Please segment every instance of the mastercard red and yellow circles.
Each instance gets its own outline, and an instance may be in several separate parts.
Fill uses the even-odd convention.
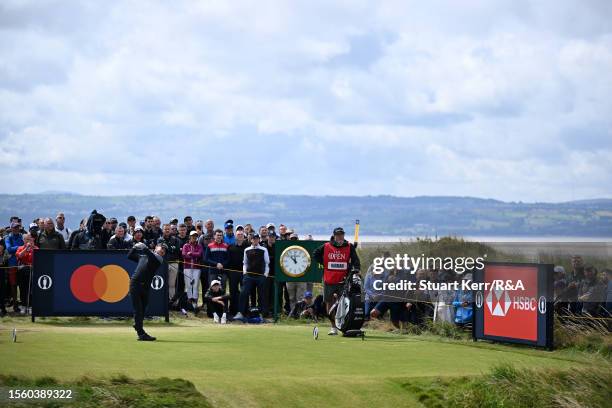
[[[128,272],[119,265],[111,264],[100,267],[95,265],[88,264],[78,267],[72,274],[70,281],[70,286],[72,293],[80,302],[91,303],[101,300],[108,303],[115,303],[124,299],[128,295],[130,279]]]

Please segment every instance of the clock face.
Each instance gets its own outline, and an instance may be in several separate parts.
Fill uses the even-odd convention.
[[[280,258],[280,265],[282,270],[287,276],[294,277],[301,277],[306,273],[311,263],[310,255],[307,250],[299,246],[290,246],[283,251]]]

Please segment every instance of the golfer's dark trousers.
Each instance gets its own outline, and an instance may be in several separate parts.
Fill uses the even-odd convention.
[[[144,334],[143,323],[146,308],[148,303],[149,291],[149,286],[146,282],[130,281],[130,294],[132,301],[134,312],[134,327],[139,335]]]
[[[267,300],[265,296],[265,285],[266,277],[262,275],[252,275],[246,274],[243,279],[243,284],[242,289],[240,293],[240,305],[239,310],[242,314],[246,314],[246,308],[247,302],[250,294],[256,287],[257,291],[257,297],[259,301],[259,305],[260,311],[263,315],[267,314]]]

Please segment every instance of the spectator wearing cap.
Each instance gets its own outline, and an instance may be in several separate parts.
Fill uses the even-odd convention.
[[[274,291],[275,285],[274,286],[275,266],[275,243],[277,238],[276,234],[272,233],[268,235],[266,241],[262,245],[268,252],[269,260],[270,264],[269,269],[269,279],[266,279],[265,284],[265,291],[268,305],[273,305],[275,295]],[[279,292],[279,300],[283,301],[282,300],[283,288],[284,281],[278,288]],[[265,318],[269,316],[264,315]]]
[[[289,314],[289,316],[295,319],[306,317],[315,317],[313,295],[311,291],[306,291],[304,294],[302,299],[294,305]]]
[[[44,221],[44,230],[39,234],[36,239],[36,246],[41,249],[65,249],[66,247],[65,241],[63,236],[55,230],[55,226],[51,218],[45,218]]]
[[[178,263],[179,261],[181,248],[179,240],[171,234],[170,224],[164,224],[162,228],[162,236],[158,239],[157,244],[162,244],[166,245],[167,249],[164,257],[166,262],[168,265],[168,273],[169,301],[175,298],[176,290],[176,285],[178,273]]]
[[[187,233],[189,234],[193,231],[195,231],[195,227],[193,224],[193,219],[190,215],[184,217],[184,224],[186,225],[187,229]]]
[[[34,222],[31,222],[29,226],[28,233],[33,237],[35,241],[38,237],[40,231],[39,230],[38,224]]]
[[[225,231],[223,239],[224,241],[227,245],[231,245],[235,243],[235,235],[233,231],[233,220],[229,219],[224,223],[224,227]]]
[[[240,285],[242,281],[243,274],[242,274],[244,255],[244,251],[249,245],[244,233],[244,231],[237,228],[236,235],[236,240],[235,244],[229,246],[228,251],[228,264],[227,269],[229,292],[230,299],[229,306],[230,315],[233,316],[237,314],[239,309],[239,305]]]
[[[24,245],[24,241],[21,232],[21,226],[18,222],[14,221],[11,224],[11,232],[4,239],[6,251],[8,252],[9,256],[7,264],[8,266],[8,283],[13,301],[13,310],[16,312],[20,312],[17,299],[17,285],[18,281],[17,270],[18,260],[16,256],[16,252],[18,248]]]
[[[34,251],[38,249],[34,242],[33,236],[26,234],[24,237],[24,244],[17,249],[16,254],[19,263],[18,280],[20,299],[22,306],[26,306],[20,311],[23,314],[27,313],[31,315],[31,299],[30,284],[32,271],[31,267],[32,267]],[[62,237],[61,242],[64,242]]]
[[[234,318],[236,320],[243,320],[246,313],[247,300],[252,290],[257,290],[257,296],[259,303],[259,308],[263,315],[267,314],[267,303],[265,295],[265,281],[269,274],[269,266],[270,262],[267,249],[259,245],[260,239],[259,234],[253,234],[251,245],[245,249],[243,264],[243,284],[240,295],[240,302],[239,311]]]
[[[144,238],[144,230],[142,226],[138,225],[137,225],[134,230],[132,244],[133,246],[139,243],[145,243],[146,246],[146,244]]]
[[[266,226],[267,231],[268,229],[268,235],[272,234],[276,236],[278,239],[278,234],[277,236],[275,229],[275,225],[273,223],[268,223]]]
[[[194,313],[198,313],[197,304],[199,295],[200,269],[199,263],[203,252],[202,247],[197,242],[197,232],[194,230],[189,233],[189,241],[182,247],[182,254],[184,262],[184,269],[185,291],[187,295],[187,299],[193,309]],[[181,311],[185,314],[184,310]]]
[[[69,239],[71,234],[71,230],[67,227],[65,225],[65,216],[63,212],[61,212],[57,214],[56,219],[56,224],[55,228],[58,233],[64,238],[65,244],[68,244]]]
[[[204,260],[204,264],[208,266],[206,270],[206,282],[210,282],[215,279],[220,280],[223,287],[225,289],[227,278],[226,272],[224,269],[227,267],[229,259],[229,252],[228,254],[229,245],[223,241],[223,231],[216,229],[213,242],[209,243],[205,250]],[[211,317],[212,313],[207,312]]]
[[[126,234],[124,226],[118,225],[115,229],[115,234],[112,236],[107,245],[107,248],[113,250],[122,250],[131,249],[133,245],[131,240],[126,240]]]
[[[214,323],[226,324],[228,309],[228,301],[230,296],[226,294],[224,289],[220,281],[215,279],[216,280],[212,280],[209,288],[204,295],[204,301],[207,305],[207,310],[212,311],[213,319]]]

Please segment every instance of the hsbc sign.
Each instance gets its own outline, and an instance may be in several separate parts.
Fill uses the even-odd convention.
[[[475,294],[476,306],[474,317],[474,338],[477,338],[523,343],[548,347],[552,347],[552,308],[547,307],[547,299],[552,300],[552,265],[496,263],[485,263],[484,270],[476,272],[474,278],[475,282],[491,288],[483,292],[479,291]],[[501,280],[521,281],[522,285],[511,287],[502,288],[492,283]]]
[[[492,315],[497,316],[505,316],[512,303],[508,294],[506,290],[490,290],[486,298],[486,304],[490,314]]]

